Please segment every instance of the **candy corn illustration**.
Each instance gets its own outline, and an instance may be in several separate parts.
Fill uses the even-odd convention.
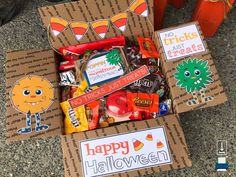
[[[97,35],[101,38],[104,38],[108,30],[109,25],[109,21],[105,19],[103,20],[99,20],[91,23],[92,28]]]
[[[51,33],[52,31],[53,36],[55,36],[55,37],[59,35],[61,32],[65,30],[68,25],[68,22],[65,20],[61,18],[56,17],[52,17],[50,21]]]
[[[78,41],[87,33],[89,25],[87,23],[83,22],[73,22],[69,25],[71,26],[71,30],[72,30],[75,36]]]
[[[135,0],[131,5],[129,8],[130,11],[142,16],[147,17],[148,15],[148,13],[147,4],[145,0]]]
[[[139,151],[144,145],[142,142],[136,139],[133,139],[133,144],[135,151]]]
[[[164,144],[159,140],[157,140],[157,149],[160,149],[164,147]]]
[[[148,135],[147,133],[146,140],[151,141],[153,140],[153,137],[151,133],[149,133]]]
[[[120,30],[123,32],[125,31],[126,27],[128,14],[126,13],[120,13],[116,15],[115,15],[112,17],[111,18],[112,23]]]

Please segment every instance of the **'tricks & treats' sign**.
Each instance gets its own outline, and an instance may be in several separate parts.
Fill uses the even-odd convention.
[[[141,131],[137,131],[132,133],[121,134],[97,139],[82,141],[80,142],[82,162],[83,173],[85,177],[105,176],[110,174],[128,171],[143,168],[155,166],[159,166],[173,163],[172,161],[165,132],[164,127],[159,127],[157,128],[149,129]]]
[[[184,26],[176,29],[165,31],[159,33],[159,36],[161,40],[161,43],[163,47],[165,56],[167,61],[170,61],[182,58],[188,56],[200,53],[201,52],[205,52],[206,50],[203,41],[196,25],[197,24],[191,24],[193,25]]]

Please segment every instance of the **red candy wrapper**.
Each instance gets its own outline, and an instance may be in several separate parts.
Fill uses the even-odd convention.
[[[155,45],[152,40],[153,39],[147,38],[137,38],[140,48],[140,52],[142,53],[142,57],[145,58],[158,58],[159,56],[159,54],[156,49]]]
[[[124,116],[131,112],[130,111],[128,108],[127,92],[122,90],[115,92],[108,96],[108,97],[106,101],[106,106],[108,111],[114,115],[119,116]]]
[[[127,92],[128,104],[128,108],[129,110],[145,112],[150,113],[158,112],[159,108],[159,95],[157,94],[138,93],[137,93]]]
[[[99,111],[100,101],[96,100],[98,101],[95,101],[86,105],[85,104],[86,115],[88,122],[89,130],[92,130],[97,128],[98,127],[99,115]]]
[[[75,68],[75,60],[71,60],[73,61],[65,61],[60,63],[59,69],[60,71],[64,71],[71,70]]]
[[[83,55],[86,50],[93,50],[91,51],[98,50],[108,50],[113,47],[116,46],[124,46],[125,44],[125,37],[123,36],[118,36],[120,37],[116,37],[102,40],[94,42],[83,44],[72,46],[68,46],[60,48],[59,51],[63,56],[64,59],[68,61],[73,60],[77,60],[82,53]]]

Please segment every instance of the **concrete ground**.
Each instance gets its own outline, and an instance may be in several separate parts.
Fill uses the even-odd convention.
[[[206,177],[227,176],[236,177],[236,139],[235,135],[236,129],[236,119],[235,115],[236,111],[236,50],[236,10],[235,6],[222,25],[214,38],[208,40],[209,47],[211,50],[222,82],[225,88],[229,101],[223,105],[211,108],[181,114],[181,121],[193,163],[191,168],[166,172],[150,176],[166,177]],[[40,176],[47,177],[53,176],[58,177],[63,176],[63,169],[62,154],[59,137],[43,139],[37,139],[18,142],[11,145],[6,145],[5,142],[5,98],[4,94],[5,88],[5,75],[4,71],[5,51],[11,49],[49,48],[46,33],[38,16],[37,7],[53,4],[40,0],[32,0],[24,11],[19,16],[9,23],[0,28],[0,103],[1,107],[0,116],[0,177],[36,177]],[[191,16],[191,12],[194,6],[195,1],[191,0],[185,8],[178,10],[171,8],[167,9],[165,21],[165,26],[168,26],[189,21]],[[217,159],[216,152],[216,142],[220,139],[227,140],[228,144],[228,160],[230,167],[228,172],[217,173],[214,168]]]

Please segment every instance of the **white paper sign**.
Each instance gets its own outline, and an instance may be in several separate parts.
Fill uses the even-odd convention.
[[[167,61],[169,61],[182,58],[188,56],[202,52],[206,51],[205,47],[202,40],[198,30],[195,24],[191,24],[193,25],[186,26],[172,30],[166,31],[159,33],[159,34],[166,58]]]
[[[83,173],[85,177],[105,176],[109,174],[123,172],[137,169],[164,165],[172,163],[172,160],[168,145],[168,143],[165,132],[164,127],[157,127],[159,128],[148,129],[131,133],[122,134],[106,137],[90,140],[80,142],[80,146],[81,152]]]
[[[124,73],[124,71],[122,67],[121,62],[116,63],[116,65],[114,64],[109,63],[109,61],[106,56],[107,55],[103,55],[99,57],[91,60],[88,62],[86,71],[85,72],[87,80],[90,86],[91,85],[95,85],[123,75]]]

